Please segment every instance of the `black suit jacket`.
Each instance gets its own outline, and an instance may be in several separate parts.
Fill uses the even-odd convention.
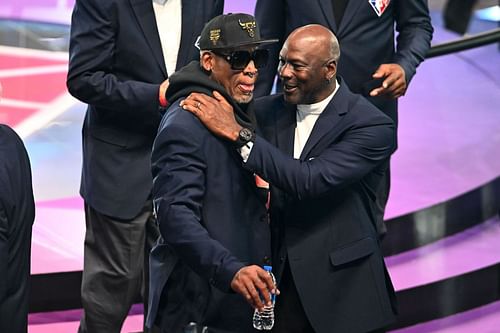
[[[160,119],[158,96],[159,86],[167,77],[162,51],[151,0],[77,0],[73,11],[71,31],[69,68],[67,85],[71,94],[88,105],[83,128],[83,167],[80,193],[88,204],[101,213],[119,218],[130,219],[136,216],[150,195],[152,184],[150,169],[150,155],[152,144]],[[200,56],[194,44],[205,23],[213,17],[222,13],[224,0],[186,1],[182,2],[182,35],[177,64],[178,69]]]
[[[273,269],[280,280],[286,258],[289,262],[291,272],[307,317],[317,333],[344,332],[348,333],[366,332],[389,324],[394,318],[392,303],[394,291],[385,266],[374,225],[375,221],[374,213],[375,193],[380,181],[382,172],[380,163],[390,156],[395,146],[393,121],[360,96],[351,93],[343,81],[337,93],[318,119],[299,159],[293,159],[293,153],[296,107],[285,103],[281,95],[266,97],[256,102],[259,127],[267,141],[258,135],[245,166],[260,175],[271,184],[271,219],[274,246]]]
[[[17,332],[21,333],[27,331],[27,317],[28,313],[31,237],[35,211],[32,188],[31,171],[28,156],[21,140],[14,131],[5,125],[0,125],[0,277],[0,332]]]
[[[424,58],[430,46],[433,30],[431,24],[426,0],[391,0],[388,7],[379,18],[368,0],[348,0],[340,25],[335,22],[332,4],[332,0],[257,0],[255,15],[260,27],[261,35],[265,38],[279,38],[281,43],[272,47],[271,61],[265,70],[261,70],[255,96],[266,96],[270,91],[278,62],[278,55],[282,44],[290,32],[301,26],[314,23],[323,25],[333,31],[339,40],[341,53],[337,73],[344,78],[353,92],[363,94],[373,103],[393,119],[397,120],[397,101],[384,97],[372,98],[368,96],[371,85],[372,75],[381,63],[397,63],[405,70],[407,83],[411,80],[419,64]],[[398,33],[396,50],[394,46],[394,27]]]
[[[210,332],[254,332],[251,320],[253,311],[242,296],[231,291],[230,284],[236,272],[245,265],[254,264],[262,266],[269,263],[271,255],[270,248],[270,233],[265,204],[256,187],[253,173],[241,168],[241,159],[233,147],[210,133],[192,114],[183,110],[175,101],[162,120],[152,153],[152,168],[154,177],[153,196],[162,238],[153,250],[150,259],[150,292],[147,324],[151,328],[159,313],[167,316],[163,318],[163,329],[168,332],[182,332],[182,328],[192,321],[208,327]],[[167,310],[159,312],[160,299]]]

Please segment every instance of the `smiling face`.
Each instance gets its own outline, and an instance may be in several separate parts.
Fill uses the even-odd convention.
[[[336,72],[336,63],[337,57],[332,52],[332,35],[330,31],[323,27],[311,26],[308,26],[298,29],[291,33],[282,48],[280,54],[279,74],[282,80],[285,100],[289,103],[294,104],[311,104],[316,103],[326,98],[335,88],[334,80]]]
[[[236,70],[232,69],[230,64],[223,54],[228,54],[232,52],[226,50],[222,53],[216,53],[209,51],[205,51],[202,55],[202,64],[205,70],[211,72],[210,77],[224,87],[228,94],[238,103],[249,103],[253,97],[253,93],[258,72],[252,59],[243,70]],[[243,50],[253,52],[254,48],[241,48],[237,50]]]

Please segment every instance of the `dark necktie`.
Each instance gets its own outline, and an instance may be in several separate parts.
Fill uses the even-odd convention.
[[[340,23],[344,13],[345,9],[347,5],[348,0],[332,0],[332,3],[335,21],[338,29],[339,25],[340,27]]]

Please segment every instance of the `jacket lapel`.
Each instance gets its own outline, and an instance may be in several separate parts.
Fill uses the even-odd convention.
[[[349,0],[345,9],[341,23],[336,32],[337,37],[338,36],[342,35],[342,33],[345,29],[345,28],[350,22],[353,19],[357,12],[359,6],[365,1],[368,5],[368,0]]]
[[[285,107],[274,114],[276,115],[276,122],[275,120],[276,128],[276,140],[278,148],[289,156],[293,156],[294,146],[294,139],[296,124],[296,106],[285,103]]]
[[[176,70],[177,70],[186,65],[193,58],[190,55],[190,53],[195,47],[192,41],[196,40],[198,36],[195,36],[195,26],[197,25],[192,22],[198,18],[203,17],[200,12],[200,6],[196,3],[201,0],[195,1],[182,1],[182,31],[180,44],[180,48],[178,54],[176,66]]]
[[[327,20],[331,30],[336,34],[336,33],[338,29],[337,23],[335,21],[333,13],[332,0],[319,0],[320,5],[325,16]]]
[[[305,160],[311,152],[314,147],[321,141],[321,139],[327,135],[330,137],[336,133],[341,123],[342,117],[348,110],[349,96],[349,92],[343,81],[339,89],[324,111],[321,114],[317,120],[300,156],[301,160]]]
[[[156,20],[152,4],[152,0],[129,0],[132,6],[135,15],[138,21],[146,40],[150,47],[155,59],[163,73],[166,78],[167,75],[166,68],[162,51],[161,44],[157,28]]]

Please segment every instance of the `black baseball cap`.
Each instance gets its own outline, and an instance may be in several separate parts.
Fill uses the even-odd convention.
[[[241,13],[230,13],[217,16],[208,22],[203,29],[197,41],[196,46],[201,50],[233,49],[244,46],[256,46],[278,42],[278,39],[261,39],[259,28],[255,19],[252,15]]]

